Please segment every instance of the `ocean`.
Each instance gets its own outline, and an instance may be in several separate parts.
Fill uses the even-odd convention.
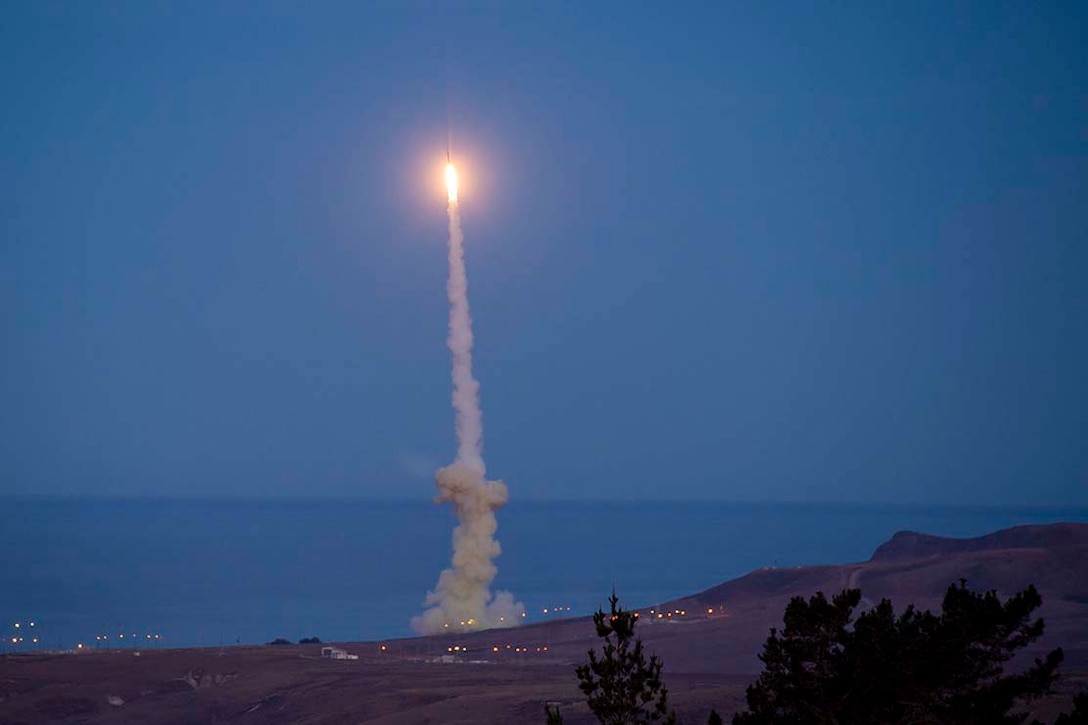
[[[423,598],[448,562],[453,518],[449,509],[424,502],[156,500],[56,500],[0,499],[0,555],[0,633],[5,635],[3,651],[105,646],[142,647],[213,646],[316,636],[325,641],[373,640],[411,635],[408,619],[421,611]],[[839,563],[866,560],[877,546],[901,529],[948,536],[974,536],[1017,524],[1088,520],[1088,508],[923,507],[828,504],[605,502],[515,502],[498,512],[502,553],[495,588],[509,590],[528,607],[528,621],[540,621],[559,608],[564,615],[589,614],[605,601],[613,587],[627,606],[649,605],[701,590],[760,567]]]

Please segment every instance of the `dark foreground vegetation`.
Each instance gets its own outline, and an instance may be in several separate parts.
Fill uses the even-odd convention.
[[[861,600],[861,589],[846,589],[829,599],[820,591],[809,598],[794,597],[786,607],[782,630],[772,629],[759,656],[765,668],[757,681],[746,689],[747,708],[733,716],[733,725],[769,725],[777,723],[844,725],[879,723],[905,723],[984,725],[1028,722],[1025,706],[1052,692],[1064,654],[1058,647],[1029,665],[1017,663],[1005,670],[1015,655],[1043,635],[1044,620],[1032,617],[1043,601],[1033,585],[1002,601],[995,591],[975,592],[962,580],[947,589],[939,614],[909,607],[897,616],[889,599],[855,616]],[[620,607],[613,591],[608,614],[601,609],[593,616],[597,634],[604,642],[600,655],[591,648],[587,663],[576,668],[576,674],[590,710],[603,725],[644,725],[676,722],[676,715],[668,708],[667,689],[661,678],[663,663],[655,654],[646,659],[641,640],[633,635],[638,615]],[[1075,696],[1072,711],[1058,716],[1055,725],[1088,725],[1088,692]],[[545,708],[548,725],[559,725],[563,722],[558,706],[548,704]],[[708,725],[723,722],[717,712],[710,711]]]

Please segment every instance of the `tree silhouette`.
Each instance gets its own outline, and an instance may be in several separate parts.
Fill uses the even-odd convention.
[[[821,592],[806,600],[795,596],[786,608],[782,633],[773,628],[760,656],[765,668],[758,681],[747,689],[747,711],[735,714],[734,725],[759,725],[765,723],[984,723],[1023,723],[1027,714],[1013,711],[1017,704],[1048,694],[1064,655],[1059,647],[1023,671],[1006,675],[1004,665],[1020,650],[1040,638],[1044,622],[1031,616],[1043,601],[1033,585],[1002,602],[995,591],[974,593],[963,580],[947,589],[939,616],[910,606],[897,618],[888,599],[851,621],[862,596],[859,589],[845,590],[828,601]]]
[[[580,690],[586,695],[589,707],[603,725],[645,725],[658,722],[675,725],[677,715],[668,709],[667,690],[661,680],[662,661],[654,654],[646,661],[642,640],[634,637],[637,615],[618,606],[618,598],[614,591],[609,599],[611,611],[607,614],[600,608],[594,617],[597,635],[605,641],[600,657],[594,649],[588,651],[588,663],[576,667]],[[560,717],[557,711],[548,710],[549,722]]]

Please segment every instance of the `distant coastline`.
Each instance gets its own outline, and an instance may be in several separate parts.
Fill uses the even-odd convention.
[[[162,634],[165,646],[216,645],[221,641],[259,644],[273,639],[318,636],[327,641],[355,641],[409,635],[408,621],[450,554],[450,513],[426,500],[338,500],[155,498],[66,498],[0,497],[7,521],[0,531],[0,550],[10,554],[4,587],[0,589],[0,618],[40,618],[50,646],[68,647],[99,634]],[[614,583],[631,604],[650,604],[683,596],[760,568],[864,561],[897,531],[910,530],[941,536],[972,536],[1027,523],[1088,522],[1088,506],[924,506],[907,504],[766,502],[515,501],[499,512],[498,540],[503,548],[496,585],[524,599],[532,621],[547,621],[556,607],[587,615],[599,605]]]

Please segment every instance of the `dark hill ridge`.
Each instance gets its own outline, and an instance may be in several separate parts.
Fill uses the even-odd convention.
[[[829,595],[846,588],[861,588],[866,608],[887,597],[899,612],[910,603],[921,609],[938,610],[947,587],[963,577],[974,590],[996,590],[1005,597],[1034,583],[1045,601],[1040,613],[1046,623],[1046,634],[1032,652],[1063,646],[1069,668],[1088,668],[1088,524],[1061,523],[1046,525],[1019,526],[968,540],[901,532],[879,547],[869,561],[831,566],[765,567],[692,596],[665,603],[663,609],[679,608],[700,613],[706,631],[687,642],[653,642],[667,662],[693,668],[709,667],[722,672],[758,672],[758,653],[770,627],[780,627],[783,610],[791,597],[822,591]],[[671,627],[657,627],[662,633]]]
[[[961,539],[940,537],[909,531],[899,531],[888,541],[877,548],[869,561],[879,561],[920,558],[996,549],[1050,549],[1088,546],[1088,524],[1060,523],[1047,525],[1024,525],[998,531],[978,537]]]
[[[765,567],[678,601],[714,603],[763,597],[792,596],[821,589],[826,593],[877,581],[901,579],[903,586],[895,587],[910,600],[940,597],[950,583],[958,580],[959,576],[937,582],[935,586],[923,586],[911,572],[957,570],[974,588],[1019,589],[1032,582],[1041,588],[1052,574],[1059,576],[1054,588],[1058,594],[1078,585],[1075,580],[1061,581],[1066,576],[1088,578],[1088,524],[1058,523],[1012,527],[979,537],[962,539],[935,536],[912,532],[898,532],[888,541],[878,547],[868,561],[851,564],[815,566]],[[1023,584],[1012,572],[1013,565],[1025,565]],[[1057,565],[1033,570],[1032,562],[1043,561]]]

